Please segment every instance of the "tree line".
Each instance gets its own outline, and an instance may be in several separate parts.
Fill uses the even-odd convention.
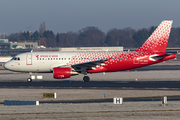
[[[32,42],[39,42],[40,45],[43,45],[47,47],[95,47],[122,46],[125,48],[136,48],[140,47],[156,28],[156,26],[152,26],[148,28],[145,28],[137,30],[130,28],[119,29],[113,28],[115,29],[111,29],[106,33],[105,33],[98,28],[96,27],[87,27],[82,29],[77,32],[73,32],[61,33],[54,34],[52,30],[46,30],[46,28],[45,23],[44,23],[40,25],[39,31],[35,31],[34,33],[30,33],[29,31],[16,33],[13,33],[7,36],[8,40],[12,42],[25,42],[23,41]],[[168,44],[167,48],[168,47],[180,47],[180,27],[176,28],[172,28]]]

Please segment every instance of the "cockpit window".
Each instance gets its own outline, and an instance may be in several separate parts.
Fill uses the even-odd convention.
[[[15,57],[14,57],[10,60],[14,60]]]
[[[21,59],[18,57],[14,57],[10,60],[15,60],[19,61]]]

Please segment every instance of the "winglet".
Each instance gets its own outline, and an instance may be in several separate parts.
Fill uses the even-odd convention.
[[[161,23],[151,35],[142,46],[138,49],[135,51],[150,52],[164,52],[166,51],[166,47],[168,42],[169,37],[172,24],[173,21],[171,20],[165,20],[161,22]]]

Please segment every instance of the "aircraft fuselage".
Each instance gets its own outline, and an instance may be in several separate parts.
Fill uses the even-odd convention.
[[[70,66],[74,64],[78,64],[93,61],[102,60],[106,60],[103,64],[99,65],[98,65],[92,69],[87,70],[88,73],[105,72],[110,72],[126,70],[137,68],[157,63],[167,60],[175,58],[175,54],[165,57],[162,59],[156,60],[150,57],[152,57],[152,56],[168,54],[169,53],[165,53],[145,52],[135,52],[137,51],[129,52],[112,52],[103,51],[99,52],[35,52],[23,53],[16,56],[10,61],[5,64],[4,67],[13,71],[22,72],[52,72],[54,67],[59,67],[66,66],[64,67]]]

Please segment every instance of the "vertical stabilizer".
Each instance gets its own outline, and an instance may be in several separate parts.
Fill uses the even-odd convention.
[[[168,42],[169,37],[172,24],[173,21],[171,20],[165,20],[161,22],[161,23],[151,35],[142,46],[138,49],[135,51],[150,52],[164,52],[166,51],[166,47]]]

